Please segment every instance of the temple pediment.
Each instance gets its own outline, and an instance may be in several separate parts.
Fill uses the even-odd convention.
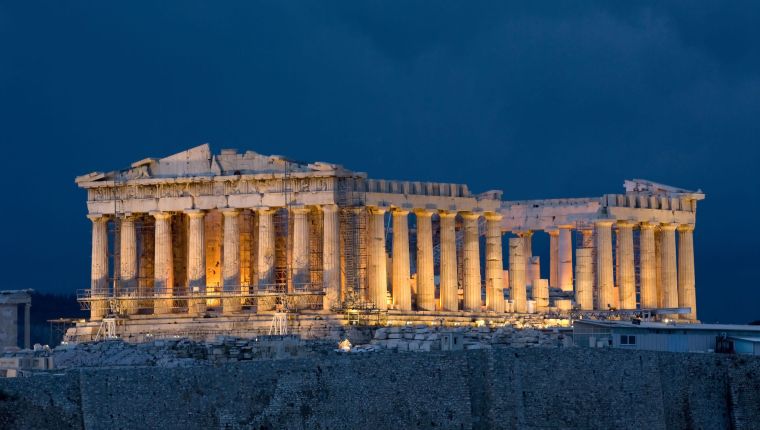
[[[307,163],[294,161],[279,155],[265,155],[250,151],[239,153],[233,149],[224,149],[217,155],[212,154],[209,144],[205,144],[162,158],[146,158],[132,163],[130,168],[109,172],[94,172],[77,177],[75,181],[78,184],[101,181],[121,181],[152,178],[169,178],[226,176],[233,175],[323,172],[348,172],[339,165],[322,162]]]

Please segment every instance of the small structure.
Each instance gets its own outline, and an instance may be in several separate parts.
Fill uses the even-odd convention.
[[[729,342],[731,342],[734,350],[737,354],[743,354],[760,356],[760,334],[755,337],[745,337],[733,336],[728,338]]]
[[[19,305],[24,305],[24,339],[23,346],[26,350],[30,348],[30,318],[31,296],[34,290],[28,289],[23,290],[12,290],[0,291],[0,350],[6,347],[18,347],[18,330],[19,322],[18,313]]]
[[[441,349],[444,351],[458,351],[464,349],[464,336],[462,332],[456,331],[452,331],[448,332],[441,333]]]
[[[637,320],[621,321],[575,320],[573,324],[573,336],[575,345],[582,347],[605,347],[676,352],[738,352],[736,346],[740,345],[743,353],[749,353],[750,349],[757,355],[760,350],[760,326],[724,324],[676,324],[660,322],[649,322]]]

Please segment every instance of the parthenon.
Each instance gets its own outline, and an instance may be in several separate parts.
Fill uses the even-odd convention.
[[[701,191],[690,191],[643,180],[625,180],[623,193],[595,197],[516,201],[502,200],[502,191],[494,190],[474,194],[463,184],[370,179],[366,174],[325,162],[301,163],[281,156],[223,150],[215,156],[207,143],[166,158],[145,158],[123,170],[91,173],[75,178],[78,186],[87,190],[88,217],[92,222],[91,286],[78,296],[90,308],[92,322],[114,312],[125,318],[144,316],[198,316],[212,311],[222,315],[254,314],[271,311],[280,306],[331,313],[354,306],[407,315],[467,313],[484,315],[649,310],[672,319],[697,321],[693,239],[697,202],[705,197]],[[540,258],[534,253],[532,237],[541,232],[549,236],[548,279],[542,279]]]

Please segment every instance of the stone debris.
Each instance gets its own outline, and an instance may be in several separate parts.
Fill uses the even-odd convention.
[[[532,347],[554,348],[573,345],[570,336],[558,330],[519,329],[509,326],[495,328],[487,327],[392,326],[377,328],[369,343],[354,345],[347,338],[338,344],[332,340],[305,340],[295,336],[265,336],[251,339],[228,336],[220,336],[211,341],[195,341],[183,338],[159,339],[143,343],[129,343],[118,340],[61,345],[52,350],[45,347],[5,353],[5,357],[41,358],[50,357],[55,368],[64,368],[152,366],[172,368],[211,365],[267,359],[278,359],[322,355],[336,352],[349,353],[366,353],[386,351],[413,352],[472,350],[490,349],[496,345],[521,348]]]

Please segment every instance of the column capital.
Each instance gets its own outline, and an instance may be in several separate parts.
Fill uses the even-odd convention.
[[[644,229],[654,229],[656,226],[656,224],[649,222],[644,221],[644,222],[639,223],[639,228],[643,230]]]
[[[241,211],[240,209],[236,208],[222,208],[221,211],[225,217],[232,217],[240,215]]]
[[[436,211],[424,208],[417,208],[413,210],[413,211],[417,217],[432,217],[432,216],[435,212]]]
[[[616,223],[619,228],[633,228],[636,224],[635,222],[627,220],[618,220]]]
[[[576,226],[572,224],[561,224],[556,227],[560,230],[564,229],[565,230],[571,230],[576,228]]]
[[[675,231],[678,226],[677,224],[673,223],[661,223],[659,226],[661,230],[668,231]]]
[[[527,229],[515,229],[510,232],[522,238],[523,237],[528,237],[532,236],[533,232],[533,230]]]
[[[276,212],[279,208],[277,207],[273,207],[264,206],[260,207],[253,208],[251,209],[260,214],[263,213],[272,214]]]
[[[550,227],[545,229],[544,228],[544,232],[548,234],[550,236],[558,236],[559,234],[559,228],[555,227]]]
[[[501,213],[495,212],[487,212],[483,214],[485,215],[484,216],[487,221],[500,221],[503,219],[503,215]]]
[[[693,231],[695,228],[696,227],[692,224],[682,224],[677,227],[678,231]]]
[[[367,206],[368,211],[372,214],[384,214],[387,210],[387,208],[385,207],[373,206]]]
[[[615,221],[616,220],[606,219],[600,219],[594,221],[595,226],[610,227],[612,226]]]
[[[339,208],[337,204],[328,204],[324,205],[321,205],[320,207],[323,212],[336,212],[340,209]]]
[[[440,218],[453,219],[456,217],[457,213],[457,212],[452,211],[448,211],[441,210],[439,213]]]
[[[189,216],[188,217],[192,219],[203,218],[205,215],[205,211],[201,210],[193,209],[191,210],[185,210],[184,213]]]
[[[99,214],[89,214],[88,213],[87,218],[93,222],[100,222],[107,221],[109,217],[107,216],[109,215]]]
[[[408,209],[402,208],[393,208],[391,212],[393,216],[404,216],[408,215],[410,211]]]
[[[155,219],[160,220],[167,220],[171,218],[172,214],[168,212],[153,211],[155,212],[150,212],[150,215],[154,217]]]
[[[476,212],[460,212],[460,214],[464,220],[473,220],[477,221],[481,216],[483,214]]]

